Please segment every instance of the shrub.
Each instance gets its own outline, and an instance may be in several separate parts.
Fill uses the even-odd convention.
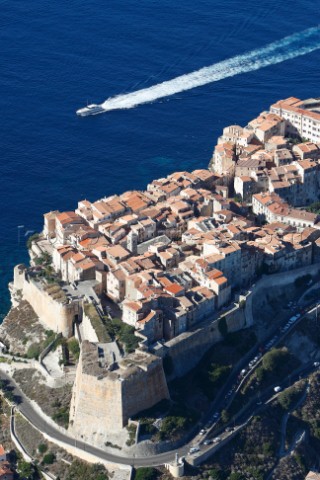
[[[39,345],[35,344],[33,344],[29,346],[27,353],[27,357],[30,359],[38,359],[38,358],[40,354],[40,349]]]
[[[212,480],[224,480],[225,476],[224,476],[222,471],[221,470],[217,468],[213,468],[207,472],[210,478],[211,476]]]
[[[134,480],[154,480],[157,476],[157,470],[151,467],[147,467],[143,468],[139,468],[136,470]]]
[[[279,404],[286,410],[289,410],[297,402],[301,394],[301,389],[296,387],[290,387],[285,390],[279,394],[278,399]]]
[[[43,464],[48,465],[53,464],[55,460],[55,455],[51,452],[47,453],[43,458]]]
[[[39,444],[38,449],[39,453],[42,454],[43,454],[47,451],[48,447],[46,444]]]
[[[27,242],[26,242],[28,250],[30,250],[33,242],[39,239],[40,237],[41,236],[37,233],[34,234],[28,237]]]
[[[78,340],[75,338],[73,338],[69,340],[68,345],[69,350],[76,359],[78,359],[80,354],[80,348]]]
[[[67,474],[65,480],[108,480],[108,476],[106,470],[103,465],[99,464],[95,464],[91,465],[87,463],[83,462],[79,460],[74,460],[68,469]]]
[[[285,364],[289,357],[289,353],[287,349],[285,348],[279,349],[275,349],[275,348],[265,354],[263,358],[262,363],[264,370],[271,372],[273,372],[284,364]]]

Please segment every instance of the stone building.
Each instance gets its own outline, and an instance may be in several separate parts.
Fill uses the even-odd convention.
[[[105,438],[106,432],[117,433],[128,424],[129,419],[138,413],[153,406],[163,399],[169,399],[169,393],[164,373],[161,359],[148,353],[137,352],[122,358],[119,350],[115,342],[107,344],[97,344],[83,341],[72,396],[70,411],[70,420],[69,429],[73,435],[86,439],[94,443],[97,435],[102,434]]]

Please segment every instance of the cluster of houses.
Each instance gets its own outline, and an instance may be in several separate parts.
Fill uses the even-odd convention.
[[[135,327],[138,333],[150,343],[163,339],[170,339],[189,329],[231,301],[232,289],[250,285],[261,272],[278,272],[305,266],[320,260],[320,232],[318,215],[296,208],[318,198],[318,183],[320,179],[320,147],[310,142],[293,145],[287,137],[289,121],[272,108],[270,112],[262,113],[245,128],[234,126],[225,128],[216,148],[210,170],[196,170],[192,172],[178,172],[151,182],[145,191],[131,191],[101,199],[93,203],[87,200],[80,201],[75,211],[65,212],[53,211],[44,215],[44,233],[53,246],[53,267],[63,281],[71,283],[94,279],[100,293],[104,292],[113,301],[121,305],[123,321]]]
[[[320,99],[311,99],[304,101],[294,98],[289,99],[278,102],[270,107],[270,112],[263,112],[244,128],[234,125],[225,128],[222,135],[219,139],[211,163],[212,170],[222,176],[226,184],[233,185],[235,192],[246,202],[250,202],[253,194],[263,192],[275,193],[293,207],[299,207],[319,200],[320,172]],[[298,143],[293,139],[304,138],[304,142]]]

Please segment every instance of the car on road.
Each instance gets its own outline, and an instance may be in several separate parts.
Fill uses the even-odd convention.
[[[195,453],[200,451],[200,448],[197,446],[193,447],[191,447],[189,451],[190,454]]]
[[[213,443],[213,440],[212,439],[208,439],[203,442],[203,443],[205,446],[209,445]]]
[[[213,439],[213,443],[218,443],[221,439],[221,437],[216,437]]]
[[[205,429],[201,429],[199,433],[200,435],[204,435],[206,432],[206,430]]]

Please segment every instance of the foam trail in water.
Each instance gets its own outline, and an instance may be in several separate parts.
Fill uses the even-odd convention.
[[[314,27],[281,39],[266,46],[238,56],[236,56],[213,65],[188,74],[183,75],[156,85],[130,93],[121,95],[107,99],[101,106],[107,111],[118,109],[127,109],[165,97],[214,82],[243,73],[252,71],[288,60],[303,55],[310,53],[320,48],[320,27]]]

